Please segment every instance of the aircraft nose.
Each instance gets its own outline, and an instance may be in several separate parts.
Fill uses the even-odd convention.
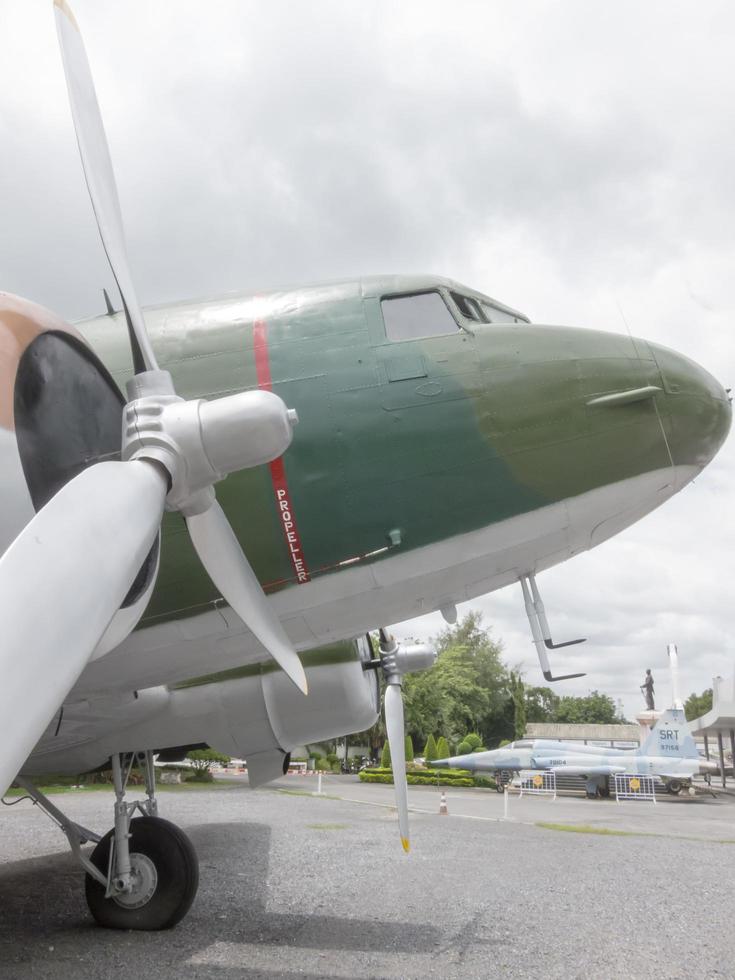
[[[665,394],[665,412],[668,416],[667,437],[674,464],[678,467],[695,467],[698,472],[711,461],[726,438],[731,426],[732,410],[728,391],[707,371],[691,359],[665,347],[649,344],[659,369]]]

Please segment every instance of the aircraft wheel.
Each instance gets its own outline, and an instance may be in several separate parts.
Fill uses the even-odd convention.
[[[673,779],[668,781],[667,786],[667,791],[674,795],[679,795],[683,787],[681,780],[677,779]]]
[[[105,888],[88,874],[85,885],[87,903],[96,922],[103,927],[120,929],[159,930],[171,928],[179,922],[190,908],[197,890],[199,877],[197,856],[189,839],[180,828],[161,818],[147,816],[133,819],[130,824],[130,851],[134,882],[133,891],[105,898]],[[112,829],[98,843],[91,856],[91,862],[107,875],[111,842],[115,833]]]

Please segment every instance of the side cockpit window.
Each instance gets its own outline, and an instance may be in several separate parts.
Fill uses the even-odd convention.
[[[415,294],[383,298],[381,304],[387,338],[393,341],[408,340],[456,333],[459,327],[442,296],[437,291],[429,291]]]
[[[495,306],[484,301],[479,301],[487,322],[494,323],[511,323],[524,322],[524,320]]]
[[[452,291],[450,294],[461,315],[468,319],[480,323],[484,323],[488,321],[482,311],[480,303],[474,298]]]

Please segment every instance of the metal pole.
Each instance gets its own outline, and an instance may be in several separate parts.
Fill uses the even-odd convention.
[[[726,789],[726,781],[724,757],[723,740],[721,730],[718,730],[717,734],[719,757],[719,761],[721,772],[721,777],[722,787]]]
[[[507,785],[507,783],[504,788],[504,820],[508,820],[509,799],[509,795]]]
[[[729,732],[730,736],[731,754],[732,757],[733,773],[735,777],[735,730],[731,729]]]
[[[679,696],[678,669],[678,654],[676,644],[667,644],[667,650],[669,658],[672,690],[672,706],[676,709],[683,709],[684,705]]]
[[[322,793],[322,773],[323,772],[319,771],[318,776],[317,795],[321,795]]]
[[[704,738],[705,756],[708,761],[710,759],[709,744],[708,737],[705,733]]]

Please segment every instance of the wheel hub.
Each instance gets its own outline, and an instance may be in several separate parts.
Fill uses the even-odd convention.
[[[131,886],[129,891],[117,893],[113,896],[116,903],[125,909],[137,909],[146,905],[154,895],[158,882],[158,876],[155,865],[145,854],[137,853],[130,853],[131,875]]]

